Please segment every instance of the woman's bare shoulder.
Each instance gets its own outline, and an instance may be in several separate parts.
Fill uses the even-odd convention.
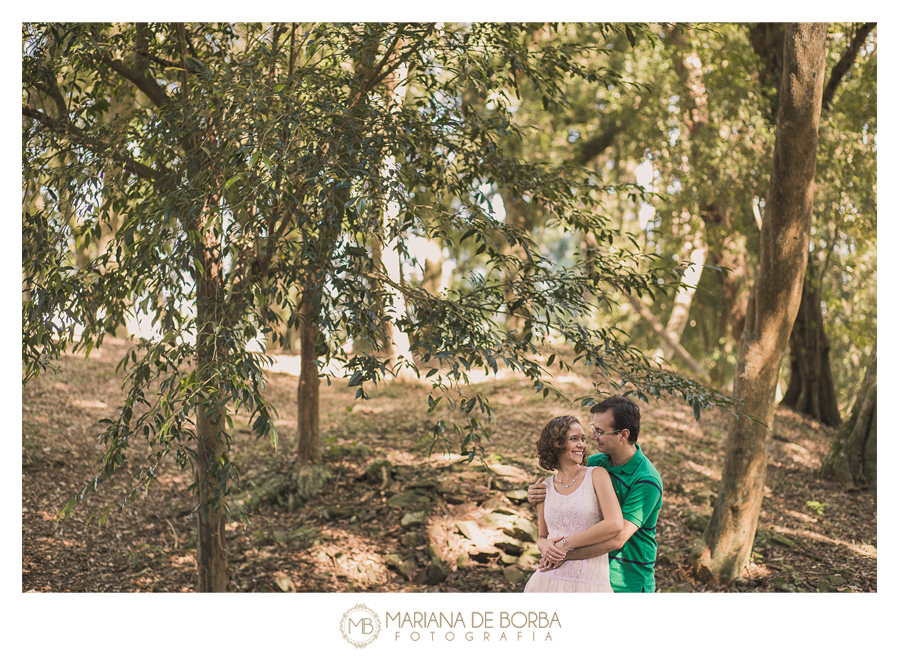
[[[611,482],[610,477],[606,469],[600,466],[590,467],[592,480],[596,484],[600,484],[608,481]]]

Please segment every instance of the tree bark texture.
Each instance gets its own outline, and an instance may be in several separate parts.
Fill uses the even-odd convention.
[[[227,443],[220,407],[218,377],[224,350],[219,334],[224,294],[222,276],[222,256],[217,233],[213,228],[215,220],[204,222],[193,227],[191,232],[202,237],[202,243],[198,245],[199,260],[203,265],[203,272],[195,272],[197,283],[197,358],[198,381],[203,382],[196,414],[198,467],[196,472],[198,503],[198,539],[197,544],[198,592],[226,592],[228,583],[224,504],[227,481],[220,478],[220,456],[225,454]]]
[[[738,411],[761,420],[764,424],[738,416],[730,426],[719,493],[708,526],[691,560],[701,576],[709,576],[728,582],[741,574],[749,560],[763,498],[768,448],[772,433],[778,370],[798,308],[807,261],[815,182],[817,136],[824,79],[827,25],[823,23],[790,24],[785,28],[784,57],[773,168],[761,234],[759,274],[751,290],[746,321],[739,348],[734,395],[742,401]]]
[[[319,410],[319,387],[320,383],[318,367],[316,360],[316,345],[318,338],[318,327],[313,316],[313,304],[305,301],[301,308],[300,332],[300,352],[301,368],[298,386],[298,448],[297,465],[316,464],[321,462]]]
[[[829,427],[839,427],[841,422],[830,364],[830,345],[824,329],[824,321],[818,291],[808,267],[803,287],[799,311],[790,336],[791,371],[788,389],[780,403],[800,413],[808,415]]]
[[[791,359],[791,371],[789,385],[782,403],[798,412],[806,414],[831,427],[840,427],[841,421],[830,363],[830,346],[824,328],[824,320],[818,291],[814,284],[820,276],[811,260],[808,264],[801,305],[790,339]],[[822,110],[823,114],[830,110],[836,90],[844,76],[848,73],[868,35],[876,23],[865,23],[857,29],[847,49],[832,70],[823,91]]]
[[[849,490],[869,487],[873,490],[877,489],[877,345],[873,345],[866,373],[849,417],[841,427],[828,456],[823,462],[821,471],[824,476],[833,478]]]

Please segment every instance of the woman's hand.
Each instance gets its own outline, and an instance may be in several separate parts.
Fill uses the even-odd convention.
[[[538,570],[543,572],[555,569],[559,567],[565,560],[555,561],[548,559],[542,557],[538,563]]]
[[[537,547],[541,554],[541,560],[554,563],[560,562],[565,558],[566,552],[559,543],[564,538],[561,536],[550,538],[542,538],[538,540]]]

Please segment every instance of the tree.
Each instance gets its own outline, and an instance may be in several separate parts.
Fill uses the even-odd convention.
[[[790,335],[790,377],[787,389],[780,403],[800,413],[806,414],[828,426],[837,428],[840,424],[840,414],[830,364],[830,344],[825,331],[821,299],[814,269],[808,264],[802,291],[799,311]]]
[[[871,487],[874,491],[877,487],[877,346],[873,344],[866,373],[850,415],[842,425],[828,455],[823,462],[821,471],[824,476],[833,478],[842,484],[847,490]]]
[[[812,417],[830,427],[840,427],[841,419],[831,364],[831,345],[825,329],[821,289],[826,267],[830,261],[830,252],[836,249],[836,232],[841,225],[840,216],[847,213],[849,208],[865,204],[855,203],[837,204],[836,211],[819,213],[831,224],[826,230],[834,236],[824,246],[825,258],[820,262],[814,255],[808,261],[800,308],[790,339],[790,377],[788,386],[781,404]],[[823,93],[823,118],[828,116],[835,103],[835,95],[843,79],[847,76],[868,36],[875,27],[875,23],[866,23],[853,30],[846,49],[833,67]],[[828,177],[818,186],[825,189],[819,193],[826,199],[834,193],[834,183]],[[776,73],[780,72],[776,58],[769,57],[777,62],[768,66]],[[854,190],[846,188],[835,190],[849,196]],[[828,138],[822,142],[828,147]]]
[[[641,207],[640,225],[646,250],[681,262],[684,286],[675,294],[640,300],[643,316],[658,318],[663,333],[657,337],[636,324],[630,331],[638,345],[659,348],[664,358],[674,354],[695,373],[707,372],[718,385],[728,385],[734,366],[735,341],[740,337],[749,285],[758,255],[753,242],[758,229],[754,214],[754,198],[762,195],[767,167],[765,154],[771,151],[772,134],[760,122],[755,79],[745,32],[741,26],[724,24],[708,27],[697,25],[668,27],[654,50],[637,50],[624,68],[634,76],[654,82],[651,93],[640,90],[605,101],[628,109],[600,170],[634,180],[634,166],[652,167],[653,208]],[[633,213],[635,225],[639,214],[627,206],[619,211],[625,216]]]
[[[574,358],[596,368],[598,388],[611,381],[638,396],[680,394],[698,416],[701,409],[732,404],[730,398],[655,367],[613,329],[584,327],[578,318],[594,312],[582,292],[596,289],[602,303],[612,292],[664,290],[677,284],[667,263],[620,249],[574,255],[570,267],[558,267],[522,230],[497,220],[488,210],[485,188],[517,190],[568,230],[593,233],[601,244],[612,244],[619,232],[593,211],[609,192],[576,166],[565,170],[504,155],[498,140],[518,128],[505,100],[511,89],[526,83],[549,103],[563,102],[559,81],[567,76],[595,81],[603,76],[551,39],[534,49],[518,24],[318,24],[311,26],[219,23],[133,25],[23,24],[23,178],[26,182],[23,222],[23,384],[67,348],[89,352],[138,308],[154,315],[159,335],[135,344],[122,363],[126,400],[101,436],[105,451],[99,471],[64,507],[63,514],[122,469],[134,470],[131,500],[170,462],[193,471],[196,498],[198,591],[223,591],[228,587],[225,521],[243,513],[233,505],[241,477],[231,455],[235,425],[247,423],[254,435],[277,441],[273,410],[264,396],[266,356],[245,349],[260,331],[277,337],[281,321],[271,307],[282,306],[301,339],[299,464],[318,461],[318,389],[323,363],[340,364],[361,399],[397,365],[380,353],[388,323],[417,341],[411,348],[436,365],[423,376],[433,384],[428,407],[462,411],[464,426],[435,421],[436,441],[455,431],[470,459],[481,453],[492,411],[487,398],[461,391],[473,367],[497,372],[500,363],[525,374],[539,391],[556,393],[542,351],[559,336],[574,348]],[[480,264],[463,289],[438,295],[399,279],[376,258],[377,246],[396,242],[401,253],[409,231],[454,247],[469,241]],[[106,250],[84,264],[73,261],[71,245],[95,242],[116,212],[122,219]],[[378,86],[405,68],[409,93],[397,108]],[[105,110],[124,87],[138,98],[138,107],[126,116],[110,117]],[[527,315],[530,329],[521,337],[503,329],[508,315]],[[151,449],[150,464],[135,470],[128,458],[141,440]],[[492,112],[478,112],[465,95],[474,84],[481,98],[496,98]],[[347,355],[341,348],[349,338],[374,348]],[[51,203],[30,206],[35,180]],[[433,201],[426,209],[417,202],[425,190]],[[557,367],[573,368],[569,357],[556,359]],[[110,182],[117,194],[101,194]]]
[[[691,559],[701,574],[728,581],[740,575],[749,560],[764,492],[768,445],[771,439],[779,367],[799,305],[808,254],[815,185],[817,136],[824,82],[827,24],[788,24],[785,29],[783,73],[780,92],[772,176],[760,238],[760,267],[749,298],[747,317],[740,344],[734,395],[741,400],[739,411],[755,418],[735,417],[730,426],[720,488],[706,532]]]

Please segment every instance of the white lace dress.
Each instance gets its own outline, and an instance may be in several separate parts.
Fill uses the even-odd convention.
[[[564,495],[557,491],[552,476],[545,480],[548,486],[543,511],[550,537],[566,536],[593,526],[603,519],[592,481],[593,467],[589,467],[578,489]],[[558,568],[546,572],[535,571],[525,586],[525,593],[613,592],[610,582],[608,556],[604,555],[591,559],[566,561]]]

